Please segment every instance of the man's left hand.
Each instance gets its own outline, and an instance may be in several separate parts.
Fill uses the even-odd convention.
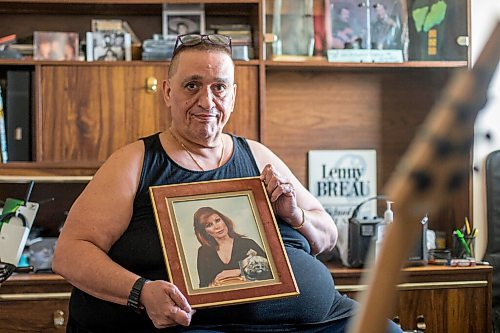
[[[275,213],[291,225],[296,226],[302,222],[302,214],[298,206],[294,187],[287,177],[281,176],[271,164],[267,164],[262,171],[260,178],[264,183],[274,211]]]

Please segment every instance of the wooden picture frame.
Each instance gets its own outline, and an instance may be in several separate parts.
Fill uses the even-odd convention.
[[[299,291],[287,257],[272,209],[265,188],[259,177],[156,186],[150,187],[150,193],[167,270],[169,281],[175,284],[186,297],[193,308],[199,308],[249,302],[298,295]],[[206,272],[223,263],[213,246],[206,242],[207,238],[212,242],[216,239],[209,236],[208,223],[218,217],[224,222],[226,232],[234,238],[230,264],[238,261],[239,266],[231,269],[240,269],[240,276],[223,279],[215,278],[206,286],[207,276],[215,272]],[[240,259],[236,256],[237,251],[243,251],[247,257]],[[195,232],[194,222],[198,212],[206,212],[201,216],[197,215],[197,227]],[[258,244],[250,247],[248,253],[243,243]],[[263,260],[265,265],[255,270],[251,269],[258,267]],[[244,237],[234,236],[235,232]],[[215,258],[208,262],[205,258]],[[199,234],[205,232],[204,236]]]

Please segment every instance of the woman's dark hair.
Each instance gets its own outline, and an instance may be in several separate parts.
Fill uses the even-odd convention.
[[[231,219],[220,212],[210,207],[202,207],[197,210],[194,215],[194,228],[195,234],[197,238],[201,245],[210,247],[214,248],[218,248],[218,245],[215,239],[206,232],[207,218],[212,215],[216,214],[223,220],[226,225],[228,229],[228,235],[232,238],[239,237],[243,236],[235,231],[234,223]]]

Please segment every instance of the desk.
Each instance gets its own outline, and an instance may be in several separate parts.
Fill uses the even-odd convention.
[[[394,316],[405,330],[425,328],[425,332],[438,333],[492,333],[492,300],[491,290],[492,268],[488,266],[462,267],[434,266],[417,267],[405,268],[401,282],[398,286],[398,295],[396,308],[393,310]],[[359,292],[367,287],[360,283],[360,277],[364,270],[340,267],[330,263],[326,263],[333,276],[338,290],[354,298],[358,296]]]
[[[436,333],[491,333],[491,288],[492,268],[488,266],[464,267],[425,266],[405,269],[403,278],[399,286],[398,303],[393,313],[398,317],[403,328],[407,330],[425,326],[425,332]],[[61,276],[53,274],[21,274],[10,277],[0,288],[0,333],[29,332],[63,332],[67,321],[69,299],[71,287]],[[355,298],[365,286],[360,284],[360,276],[364,270],[340,267],[327,263],[339,291]]]
[[[12,276],[0,286],[0,333],[31,332],[42,332],[46,333],[59,332],[65,332],[68,316],[68,305],[71,289],[71,285],[60,276],[55,274],[18,274]]]

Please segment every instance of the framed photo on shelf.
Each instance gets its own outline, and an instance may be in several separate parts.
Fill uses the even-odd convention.
[[[87,46],[87,61],[116,61],[120,60],[131,61],[131,39],[130,34],[122,32],[110,31],[99,31],[97,32],[87,32],[86,38]]]
[[[186,297],[193,308],[199,308],[257,301],[297,295],[299,293],[265,189],[259,177],[246,178],[150,187],[150,192],[169,280],[177,286]],[[220,241],[231,239],[232,247],[225,253],[217,250]]]
[[[173,36],[192,33],[205,34],[205,14],[203,5],[199,4],[163,4],[162,20],[163,36]]]
[[[68,60],[78,60],[78,48],[79,40],[78,33],[74,32],[58,32],[36,31],[34,33],[33,45],[34,47],[34,60],[53,60],[57,61]]]
[[[407,17],[404,0],[381,0],[368,6],[366,0],[361,1],[362,6],[352,0],[330,0],[330,10],[325,21],[326,30],[330,32],[327,36],[327,43],[328,48],[327,55],[329,61],[344,62],[403,62],[407,57],[408,34],[407,29]]]

